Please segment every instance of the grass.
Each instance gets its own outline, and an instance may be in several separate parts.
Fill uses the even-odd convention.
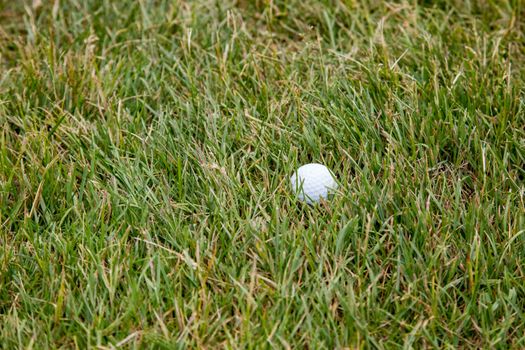
[[[0,348],[525,348],[525,338],[525,9],[524,1],[406,1],[300,0],[246,1],[108,0],[0,1]],[[333,170],[341,185],[333,201],[312,207],[299,203],[290,190],[288,178],[301,163],[322,162]]]

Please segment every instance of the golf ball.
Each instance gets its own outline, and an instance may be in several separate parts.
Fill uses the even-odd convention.
[[[327,199],[329,194],[334,190],[337,189],[337,184],[330,170],[325,165],[314,163],[301,166],[292,176],[290,179],[293,191],[297,194],[299,199],[305,201],[309,204],[312,204],[318,202],[322,199]]]

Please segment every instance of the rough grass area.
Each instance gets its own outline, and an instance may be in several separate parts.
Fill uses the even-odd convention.
[[[521,0],[438,1],[276,0],[58,0],[26,1],[0,0],[0,348],[312,348],[525,348],[525,3]],[[331,167],[340,182],[339,192],[330,202],[310,207],[299,202],[289,188],[289,177],[299,165],[316,161]]]

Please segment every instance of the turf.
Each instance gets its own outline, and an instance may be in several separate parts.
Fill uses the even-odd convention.
[[[435,348],[525,348],[525,3],[520,0],[441,1],[263,0],[245,1],[108,0],[0,1],[0,348]],[[303,205],[290,191],[289,177],[299,165],[317,161],[332,168],[341,186],[332,201],[314,206]]]

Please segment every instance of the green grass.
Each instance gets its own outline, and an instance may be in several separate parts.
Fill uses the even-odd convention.
[[[525,4],[522,0],[436,1],[279,0],[267,1],[87,0],[21,1],[0,0],[0,348],[346,348],[525,348]],[[311,207],[298,202],[289,189],[289,177],[300,164],[316,161],[331,167],[342,186],[331,202]]]

